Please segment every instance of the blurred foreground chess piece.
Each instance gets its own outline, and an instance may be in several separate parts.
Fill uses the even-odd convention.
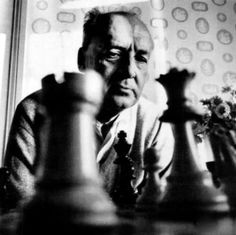
[[[42,109],[46,119],[41,140],[41,150],[40,155],[41,165],[38,172],[38,181],[36,187],[36,192],[32,199],[23,209],[23,217],[22,222],[19,227],[20,234],[34,234],[40,231],[47,232],[70,234],[78,229],[81,233],[83,227],[107,227],[112,226],[117,223],[117,218],[115,214],[115,207],[103,189],[102,182],[99,175],[96,163],[95,148],[94,121],[103,97],[103,83],[101,77],[93,71],[89,71],[84,74],[70,73],[64,73],[64,83],[56,83],[54,75],[50,75],[44,78],[42,82],[43,90],[42,102],[43,104]]]
[[[217,176],[220,181],[222,190],[226,193],[229,201],[231,211],[234,213],[236,212],[236,135],[235,130],[229,130],[219,126],[219,129],[213,133],[210,134],[210,140],[212,144],[213,153],[214,153],[216,173]]]
[[[195,108],[193,106],[187,96],[187,89],[191,81],[195,77],[195,73],[190,73],[186,70],[179,71],[176,69],[171,69],[168,74],[160,76],[158,80],[164,87],[167,93],[168,101],[167,103],[168,107],[161,118],[162,122],[171,122],[175,138],[175,146],[171,171],[167,179],[167,184],[163,198],[159,205],[159,213],[164,215],[171,216],[178,218],[188,218],[202,216],[208,214],[221,215],[229,212],[229,207],[227,197],[218,189],[214,186],[209,172],[202,171],[199,167],[197,162],[199,158],[196,144],[192,129],[192,121],[201,117],[201,112]]]
[[[118,164],[119,170],[116,181],[114,190],[112,191],[111,196],[114,202],[120,207],[131,207],[135,204],[137,196],[137,190],[134,189],[132,185],[132,180],[135,178],[134,173],[134,165],[133,161],[128,155],[131,145],[127,143],[126,139],[127,135],[124,131],[120,131],[118,134],[118,141],[117,143],[114,147],[117,153],[117,157],[114,162],[114,164]]]
[[[158,206],[162,198],[163,194],[163,186],[161,182],[158,170],[161,168],[158,166],[159,160],[159,156],[156,149],[152,148],[150,148],[145,151],[144,159],[145,181],[146,182],[142,190],[140,195],[137,200],[136,205],[136,210],[140,212],[148,212],[151,214],[158,210]]]

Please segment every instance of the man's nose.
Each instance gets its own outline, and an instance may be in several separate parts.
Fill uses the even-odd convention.
[[[126,78],[135,78],[136,76],[136,72],[137,70],[135,58],[131,55],[129,55],[124,62],[123,67],[123,71],[125,74]]]

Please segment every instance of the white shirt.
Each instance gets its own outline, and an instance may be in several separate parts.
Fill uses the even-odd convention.
[[[141,97],[135,105],[123,111],[116,117],[111,120],[113,123],[105,138],[103,137],[101,132],[102,124],[98,122],[96,123],[97,145],[97,161],[100,167],[100,171],[104,177],[105,188],[106,186],[109,192],[113,186],[113,181],[115,178],[116,165],[112,162],[118,157],[114,147],[118,140],[118,133],[122,130],[126,132],[127,136],[126,140],[131,146],[128,156],[135,162],[135,175],[136,177],[133,181],[133,185],[136,186],[141,183],[144,174],[143,167],[143,159],[144,153],[147,148],[153,147],[157,149],[160,156],[159,166],[162,172],[169,164],[172,158],[174,145],[174,140],[171,127],[168,123],[162,123],[158,120],[163,111],[155,104],[145,98]]]

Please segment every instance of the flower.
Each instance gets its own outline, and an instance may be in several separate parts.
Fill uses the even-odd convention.
[[[218,105],[217,105],[214,111],[215,113],[218,117],[218,118],[223,119],[229,117],[230,113],[230,106],[226,103],[222,103]]]
[[[229,86],[222,87],[222,97],[217,95],[207,99],[202,99],[200,101],[205,109],[205,113],[200,121],[194,123],[193,128],[194,134],[196,138],[197,142],[201,142],[205,137],[211,133],[217,133],[223,130],[227,132],[232,130],[236,131],[236,90]],[[223,96],[228,96],[224,99]]]

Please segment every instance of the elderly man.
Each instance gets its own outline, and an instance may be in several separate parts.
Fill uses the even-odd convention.
[[[146,26],[135,14],[128,12],[114,12],[102,13],[94,9],[86,15],[84,26],[84,35],[82,47],[79,49],[78,58],[78,66],[81,72],[87,69],[93,69],[100,73],[104,79],[106,86],[104,101],[97,119],[96,127],[97,145],[97,161],[107,192],[110,193],[113,189],[116,176],[117,166],[113,162],[116,157],[116,152],[113,147],[118,133],[122,130],[126,132],[127,136],[127,140],[131,145],[129,156],[134,162],[135,176],[133,183],[135,188],[142,182],[144,173],[142,169],[144,152],[147,148],[152,147],[156,148],[160,156],[160,173],[164,173],[170,164],[173,150],[173,136],[169,125],[158,120],[162,112],[157,105],[146,99],[142,95],[143,88],[148,79],[149,64],[154,45],[150,34]],[[19,201],[28,197],[34,193],[35,171],[36,165],[35,161],[37,152],[38,144],[37,133],[39,132],[40,120],[37,108],[40,102],[40,90],[25,98],[18,106],[13,121],[8,144],[5,160],[5,164],[11,171],[10,181],[8,188],[12,206],[16,206]]]

